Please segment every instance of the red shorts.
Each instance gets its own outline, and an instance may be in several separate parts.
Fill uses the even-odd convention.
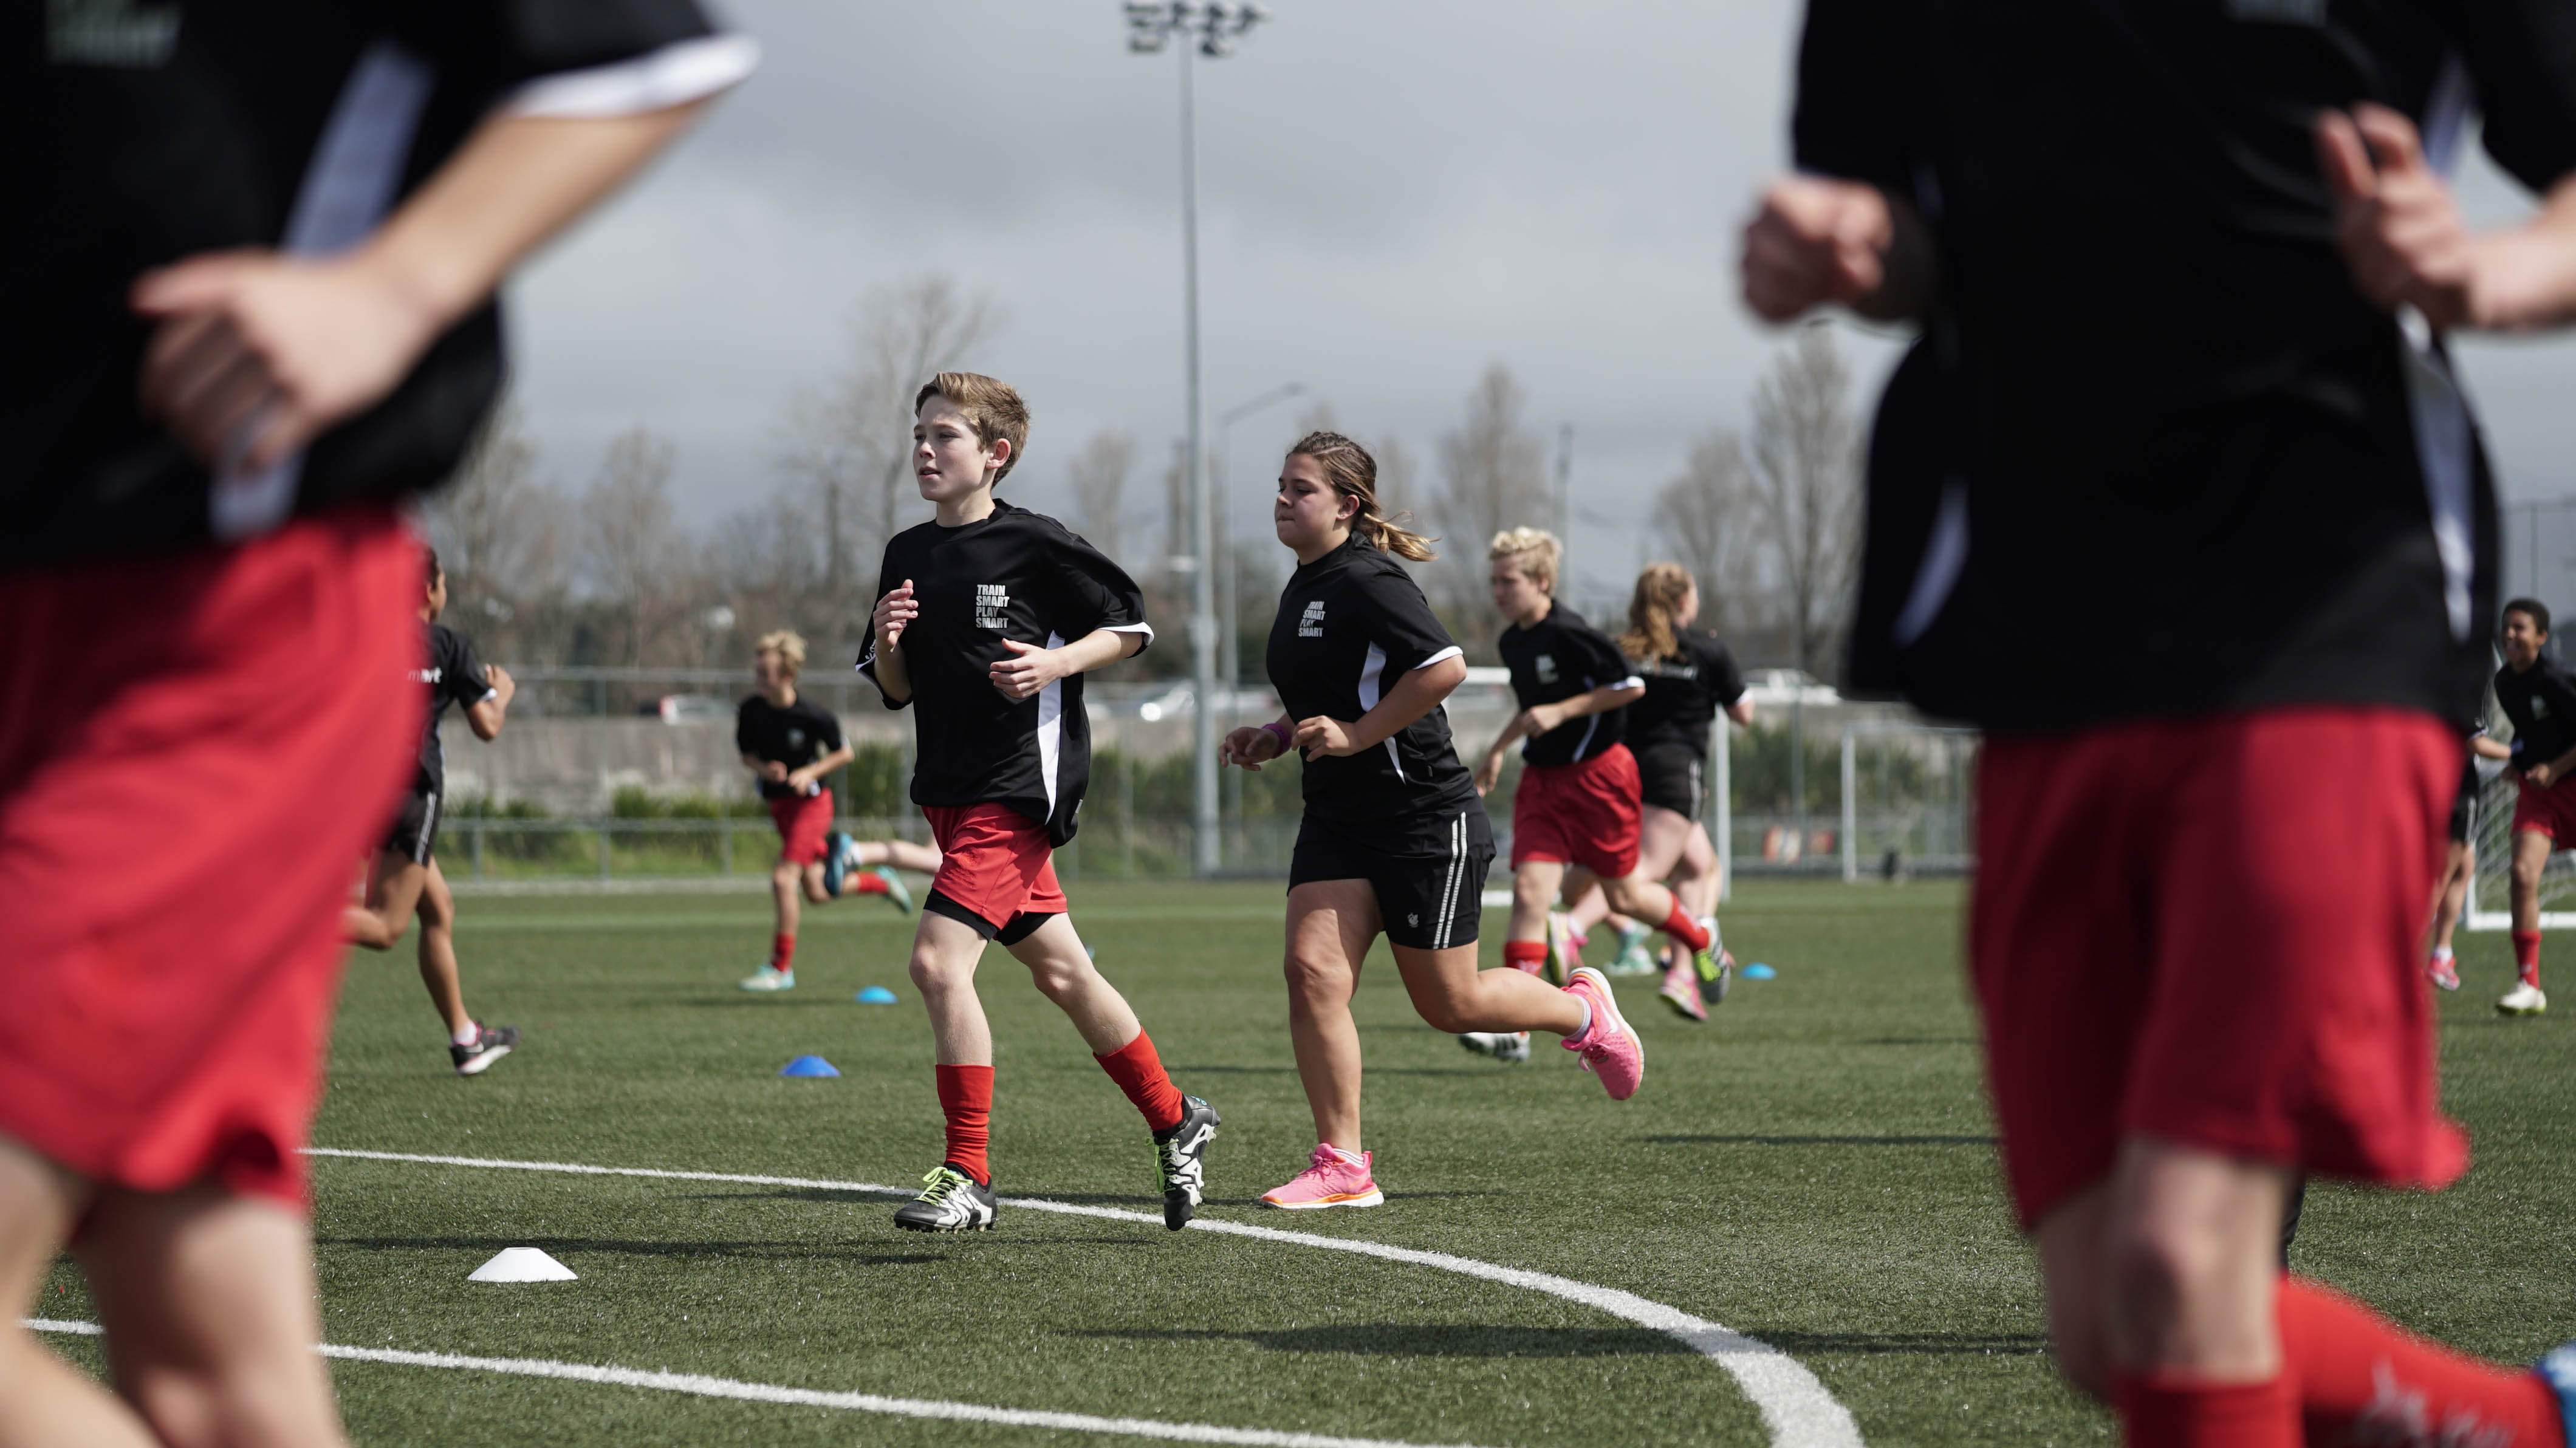
[[[2110,1171],[2119,1142],[2135,1135],[2387,1185],[2441,1187],[2466,1167],[2466,1139],[2437,1109],[2432,1011],[2418,960],[2462,759],[2458,735],[2429,717],[2391,710],[2309,707],[2210,719],[2124,723],[2064,736],[1990,740],[1981,759],[1970,956],[2007,1176],[2024,1228]]]
[[[1634,757],[1624,744],[1615,744],[1598,756],[1570,765],[1525,767],[1513,803],[1511,867],[1533,860],[1578,864],[1607,879],[1624,878],[1636,869],[1640,852],[1640,778]]]
[[[305,1202],[304,1145],[321,1080],[344,945],[339,924],[358,862],[380,844],[414,770],[421,729],[421,551],[389,509],[361,508],[301,521],[249,544],[0,573],[0,1002],[0,1132],[87,1179],[157,1193],[214,1177],[234,1191]]]
[[[2519,784],[2510,833],[2534,832],[2549,837],[2558,848],[2576,848],[2576,782],[2562,781],[2545,788],[2535,787],[2526,780]]]
[[[1052,866],[1052,850],[1046,828],[1004,805],[990,803],[963,807],[923,807],[943,858],[923,908],[957,919],[987,937],[1014,943],[1044,922],[1036,917],[1065,914],[1068,906]]]
[[[827,789],[810,795],[770,798],[766,802],[782,841],[780,861],[799,864],[820,864],[826,859],[828,848],[827,838],[834,815],[834,797]]]

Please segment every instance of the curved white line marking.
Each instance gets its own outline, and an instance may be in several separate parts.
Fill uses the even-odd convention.
[[[1111,1418],[1063,1412],[1011,1409],[953,1402],[802,1389],[706,1376],[532,1359],[507,1359],[321,1344],[314,1349],[324,1358],[584,1382],[715,1398],[945,1420],[1257,1448],[1473,1448],[1469,1445],[1435,1445],[1134,1418]],[[104,1329],[95,1323],[29,1318],[20,1325],[37,1332],[101,1336]]]
[[[1727,1371],[1756,1406],[1770,1432],[1773,1448],[1863,1448],[1863,1439],[1849,1413],[1797,1359],[1766,1343],[1635,1294],[1549,1274],[1506,1267],[1442,1253],[1202,1218],[1190,1222],[1190,1229],[1343,1252],[1438,1269],[1557,1296],[1667,1334]],[[339,1149],[306,1148],[311,1156],[556,1173],[778,1186],[900,1196],[915,1195],[915,1189],[860,1182]],[[999,1200],[1020,1209],[1160,1225],[1159,1215],[1031,1198],[1006,1197]]]

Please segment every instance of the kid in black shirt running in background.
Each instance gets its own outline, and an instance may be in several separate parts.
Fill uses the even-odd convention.
[[[1572,968],[1570,939],[1550,916],[1559,894],[1576,901],[1598,881],[1613,911],[1655,924],[1687,951],[1703,1002],[1714,1003],[1724,992],[1713,917],[1693,917],[1679,896],[1640,870],[1640,785],[1636,762],[1622,741],[1624,707],[1643,697],[1644,687],[1614,643],[1552,597],[1562,550],[1553,535],[1526,527],[1498,533],[1489,548],[1491,590],[1496,607],[1509,622],[1498,643],[1521,709],[1497,736],[1474,775],[1480,795],[1497,786],[1509,745],[1521,740],[1524,766],[1514,798],[1512,854],[1514,901],[1504,960],[1519,969],[1560,979]],[[1486,1042],[1461,1039],[1473,1049],[1486,1049]]]
[[[804,639],[785,629],[761,636],[754,653],[755,691],[738,708],[736,742],[743,764],[751,770],[781,839],[781,852],[771,874],[776,922],[769,961],[738,984],[745,991],[776,992],[794,988],[793,960],[800,923],[800,896],[820,906],[846,894],[883,894],[901,910],[911,909],[910,894],[890,868],[850,869],[857,843],[831,830],[834,798],[822,781],[854,758],[837,718],[819,703],[801,696],[795,685],[807,652]]]
[[[2510,895],[2513,945],[2520,980],[2496,1005],[2500,1014],[2538,1016],[2548,1004],[2539,982],[2539,883],[2551,852],[2576,847],[2576,783],[2569,778],[2576,765],[2576,676],[2543,652],[2549,638],[2550,614],[2545,606],[2531,599],[2516,599],[2503,606],[2499,646],[2505,662],[2492,683],[2499,707],[2514,727],[2508,767],[2517,778],[2517,798],[2511,825]]]
[[[943,858],[921,912],[910,968],[930,1015],[948,1152],[919,1197],[896,1211],[898,1226],[922,1231],[989,1230],[997,1215],[987,1151],[994,1082],[992,1037],[973,982],[987,940],[997,940],[1030,969],[1035,986],[1067,1014],[1101,1065],[1141,1112],[1152,1132],[1167,1227],[1184,1227],[1203,1196],[1204,1154],[1221,1121],[1211,1106],[1173,1086],[1133,1010],[1095,968],[1069,919],[1050,851],[1073,837],[1090,764],[1081,675],[1141,650],[1151,639],[1139,589],[1117,565],[1054,520],[998,501],[993,491],[1026,446],[1029,413],[1016,391],[989,376],[949,372],[937,375],[917,393],[913,463],[921,495],[936,504],[937,517],[888,541],[869,646],[859,665],[893,709],[919,703],[917,761],[910,797],[925,810]]]
[[[1707,791],[1705,774],[1713,725],[1721,710],[1734,725],[1749,723],[1752,707],[1743,701],[1746,684],[1730,650],[1715,635],[1689,628],[1699,612],[1699,592],[1687,569],[1662,561],[1643,568],[1634,585],[1627,629],[1616,641],[1630,668],[1645,682],[1644,696],[1625,710],[1625,737],[1638,766],[1642,812],[1638,874],[1669,883],[1689,914],[1714,918],[1721,883],[1717,853],[1699,819]],[[1704,1023],[1708,1013],[1688,954],[1671,948],[1659,997],[1684,1018]],[[1577,953],[1588,927],[1610,914],[1606,897],[1598,888],[1586,892],[1567,916]],[[1641,945],[1649,927],[1622,919],[1620,963],[1645,956]],[[1732,961],[1720,950],[1719,979],[1725,982]],[[1655,968],[1645,962],[1642,969],[1612,969],[1609,974],[1646,973]]]
[[[1794,119],[1796,174],[1773,182],[1743,240],[1745,299],[1772,322],[1832,303],[1925,329],[1885,390],[1870,445],[1867,541],[1852,637],[1851,681],[1983,726],[1969,958],[2007,1186],[2042,1267],[2053,1355],[2076,1387],[2114,1405],[2131,1448],[2288,1448],[2303,1443],[2465,1441],[2559,1448],[2576,1405],[2576,1348],[2521,1373],[2458,1357],[2280,1265],[2280,1222],[2303,1173],[2437,1189],[2466,1167],[2466,1138],[2439,1112],[2430,998],[2418,962],[2470,705],[2486,675],[2495,573],[2493,482],[2440,334],[2576,322],[2576,9],[2561,0],[2230,0],[1937,5],[1904,0],[1809,0]],[[2527,224],[2471,234],[2441,172],[2467,134],[2547,203]]]
[[[517,263],[643,167],[752,65],[749,41],[716,34],[690,0],[479,0],[473,4],[257,5],[165,0],[152,5],[13,5],[0,55],[0,129],[15,145],[10,224],[0,232],[0,435],[12,440],[0,484],[0,1065],[0,1408],[14,1437],[64,1443],[258,1443],[270,1448],[334,1448],[346,1442],[322,1360],[304,1147],[326,1057],[350,861],[380,842],[418,762],[421,563],[395,503],[449,476],[499,388],[502,356],[494,290]],[[121,1397],[40,1347],[19,1323],[66,1242],[89,1278]]]
[[[420,612],[426,643],[426,662],[406,672],[425,689],[428,701],[417,769],[410,791],[370,866],[364,904],[347,909],[343,927],[351,942],[374,951],[389,951],[419,913],[421,929],[417,952],[420,975],[451,1036],[451,1063],[459,1075],[477,1075],[514,1050],[521,1034],[516,1026],[484,1027],[465,1010],[453,938],[454,900],[434,852],[445,796],[443,751],[438,728],[449,704],[455,704],[477,738],[488,742],[498,736],[516,685],[503,668],[482,664],[467,637],[437,622],[447,603],[447,582],[435,550],[424,550],[426,585]]]
[[[1518,1037],[1537,1029],[1558,1033],[1615,1100],[1629,1098],[1642,1080],[1642,1051],[1599,972],[1583,969],[1561,990],[1512,970],[1478,971],[1476,944],[1482,885],[1495,849],[1486,815],[1452,742],[1441,701],[1466,678],[1464,661],[1398,559],[1429,560],[1428,543],[1379,513],[1374,459],[1350,438],[1319,431],[1299,441],[1285,459],[1273,510],[1276,534],[1298,559],[1275,618],[1265,665],[1285,711],[1279,720],[1229,734],[1224,759],[1249,769],[1298,750],[1305,806],[1288,888],[1286,971],[1292,1044],[1318,1135],[1307,1169],[1261,1200],[1289,1210],[1371,1206],[1383,1201],[1361,1133],[1362,1050],[1349,1006],[1370,942],[1384,933],[1415,1009],[1436,1029]]]

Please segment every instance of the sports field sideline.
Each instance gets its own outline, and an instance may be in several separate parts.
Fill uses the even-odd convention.
[[[1359,1000],[1384,1208],[1291,1215],[1249,1205],[1299,1164],[1312,1138],[1282,1024],[1276,885],[1081,885],[1075,910],[1104,967],[1154,1023],[1175,1079],[1225,1114],[1203,1219],[1388,1246],[1563,1279],[1578,1292],[1270,1237],[1162,1230],[1144,1133],[1063,1020],[997,951],[983,965],[999,1053],[993,1164],[1006,1205],[995,1233],[924,1237],[892,1228],[893,1197],[829,1183],[906,1187],[941,1156],[925,1029],[901,964],[910,922],[873,900],[810,912],[796,992],[762,999],[732,989],[766,938],[765,903],[709,895],[471,901],[459,926],[481,1013],[528,1028],[521,1052],[477,1080],[454,1078],[404,951],[352,962],[315,1145],[335,1150],[781,1178],[800,1184],[565,1173],[338,1156],[318,1159],[316,1235],[328,1342],[397,1360],[334,1363],[343,1409],[359,1442],[1040,1444],[1187,1441],[1545,1445],[1837,1442],[1832,1411],[1771,1423],[1707,1347],[1595,1304],[1640,1300],[1784,1351],[1871,1444],[2112,1442],[2111,1421],[2055,1384],[2042,1353],[2035,1275],[2004,1214],[1957,963],[1958,887],[1747,884],[1723,918],[1737,960],[1775,964],[1777,980],[1741,983],[1704,1030],[1659,1011],[1645,982],[1619,982],[1649,1054],[1645,1089],[1613,1104],[1551,1045],[1521,1068],[1471,1057],[1415,1020],[1380,949]],[[2565,1019],[2499,1020],[2487,1001],[2511,973],[2501,937],[2472,936],[2463,955],[2471,989],[2443,1000],[2444,1100],[2476,1142],[2472,1174],[2442,1196],[2313,1192],[2296,1263],[2466,1350],[2525,1362],[2561,1339],[2576,1253],[2562,1227],[2576,1184],[2576,1081]],[[581,1275],[575,1283],[485,1287],[465,1275],[504,1246],[541,1246]],[[520,1360],[722,1379],[672,1392],[457,1361]],[[60,1266],[43,1299],[48,1321],[94,1320],[76,1273]],[[808,1051],[833,1061],[840,1080],[779,1080],[778,1065]],[[97,1339],[62,1333],[48,1340],[95,1371]],[[1738,1354],[1774,1388],[1805,1375]],[[866,984],[893,986],[898,1006],[854,1005]],[[1137,1217],[1013,1207],[1012,1197]]]

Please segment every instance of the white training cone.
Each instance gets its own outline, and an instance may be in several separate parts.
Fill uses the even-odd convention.
[[[471,1281],[501,1283],[575,1280],[577,1275],[542,1250],[530,1247],[515,1247],[501,1251],[468,1276]]]

